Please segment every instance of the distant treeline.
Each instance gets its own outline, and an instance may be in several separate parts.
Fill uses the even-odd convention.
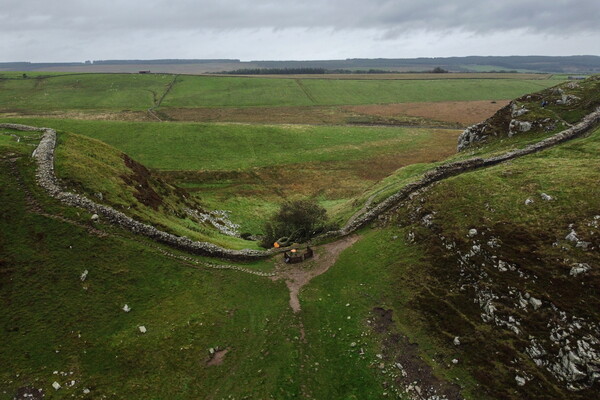
[[[600,56],[564,56],[560,57],[544,56],[470,56],[465,57],[416,58],[412,59],[356,59],[334,60],[276,61],[241,61],[237,59],[198,59],[194,60],[182,59],[140,60],[98,60],[75,63],[41,63],[19,62],[0,62],[0,71],[19,71],[42,70],[50,68],[58,72],[61,68],[82,67],[82,71],[95,65],[138,65],[142,68],[150,69],[150,65],[160,66],[163,70],[168,70],[165,66],[186,64],[209,65],[214,66],[222,63],[222,70],[232,66],[237,69],[223,73],[256,75],[265,74],[312,74],[335,73],[386,73],[402,71],[431,72],[436,68],[457,72],[497,71],[502,72],[512,71],[550,73],[564,73],[575,74],[600,72]],[[178,72],[175,67],[172,72]]]
[[[329,71],[323,68],[246,68],[244,69],[239,69],[228,71],[223,71],[218,74],[245,75],[278,75],[301,74],[325,74],[329,72]]]
[[[337,69],[315,68],[308,67],[304,68],[253,68],[239,69],[228,71],[221,71],[214,74],[246,75],[290,75],[313,74],[387,74],[398,73],[398,71],[377,69],[360,69],[356,70],[344,69]],[[429,71],[410,71],[407,73],[447,73],[448,71],[440,67],[437,67]]]
[[[103,65],[129,65],[133,64],[140,65],[138,64],[154,65],[177,64],[202,64],[225,63],[240,63],[240,59],[157,59],[155,60],[99,60],[87,61],[86,64]]]

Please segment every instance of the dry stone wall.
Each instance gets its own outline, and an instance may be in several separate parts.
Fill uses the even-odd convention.
[[[84,196],[63,190],[54,172],[54,152],[56,144],[56,131],[50,128],[40,128],[17,124],[0,124],[0,128],[5,128],[26,131],[36,131],[43,132],[42,139],[33,154],[38,166],[36,176],[38,182],[50,195],[66,204],[84,209],[100,216],[106,221],[120,226],[134,233],[143,235],[154,240],[191,253],[213,257],[237,260],[246,260],[264,258],[286,250],[282,249],[263,251],[246,249],[240,250],[226,249],[211,243],[195,241],[159,230],[152,226],[138,221],[110,207],[96,203]],[[497,164],[543,150],[582,135],[600,123],[600,107],[576,125],[537,143],[487,159],[474,158],[442,165],[428,172],[419,180],[407,185],[394,194],[350,222],[340,230],[328,232],[320,237],[332,238],[349,235],[372,221],[418,191],[446,178],[477,169]]]
[[[100,216],[103,220],[120,226],[134,233],[143,235],[154,240],[191,253],[207,256],[238,260],[254,259],[268,257],[276,252],[272,250],[268,251],[248,250],[250,249],[238,250],[226,249],[210,243],[194,241],[186,237],[181,237],[159,230],[152,226],[138,221],[110,207],[96,203],[84,196],[63,190],[54,172],[54,152],[56,144],[56,131],[49,128],[38,128],[16,124],[0,124],[0,128],[6,128],[27,131],[38,131],[43,132],[42,138],[33,155],[37,163],[36,177],[38,184],[42,187],[53,197],[68,205],[78,207]]]
[[[495,157],[485,158],[474,158],[442,165],[424,174],[423,178],[404,187],[399,191],[351,222],[340,230],[326,233],[327,237],[343,236],[351,233],[371,222],[379,216],[389,210],[415,192],[429,186],[434,183],[455,175],[485,167],[491,166],[543,150],[564,142],[581,136],[600,123],[600,107],[593,112],[584,117],[579,123],[544,140],[517,150],[510,151]]]

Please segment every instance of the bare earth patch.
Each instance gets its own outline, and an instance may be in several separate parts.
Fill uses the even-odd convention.
[[[501,100],[494,103],[487,100],[480,101],[461,101],[439,102],[406,103],[396,104],[374,105],[344,106],[344,109],[355,113],[385,117],[410,116],[417,117],[450,123],[457,123],[461,125],[471,125],[482,121],[490,117],[497,111],[508,104],[509,100]]]
[[[284,279],[287,286],[290,292],[290,305],[295,313],[301,311],[301,307],[298,295],[303,286],[307,285],[312,279],[326,272],[330,267],[334,265],[342,251],[349,247],[358,241],[360,237],[359,235],[351,235],[334,242],[314,248],[315,254],[314,259],[297,264],[293,264],[289,265],[282,262],[278,265],[275,276],[272,280]]]
[[[212,366],[221,365],[223,362],[226,355],[229,351],[229,349],[228,348],[220,350],[216,350],[212,356],[207,362],[207,366]]]
[[[168,118],[179,121],[218,122],[262,123],[310,124],[341,124],[354,123],[393,125],[433,125],[437,126],[450,125],[468,126],[483,121],[494,114],[497,110],[509,103],[504,99],[493,103],[487,100],[478,101],[425,102],[411,103],[339,106],[292,106],[270,107],[176,108],[161,108],[160,111]]]
[[[42,112],[30,111],[32,112],[17,111],[11,112],[8,111],[0,113],[1,118],[20,117],[45,118],[87,120],[114,121],[151,122],[156,121],[157,120],[148,115],[147,111],[136,111],[92,112],[70,111]]]

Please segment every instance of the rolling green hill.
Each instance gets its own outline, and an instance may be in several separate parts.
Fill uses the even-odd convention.
[[[36,183],[36,166],[31,156],[41,133],[0,128],[0,305],[0,398],[133,398],[184,399],[194,398],[355,399],[399,398],[496,399],[592,399],[600,394],[597,370],[600,351],[600,272],[600,128],[595,127],[580,137],[510,161],[446,178],[414,194],[351,236],[314,241],[315,258],[299,264],[285,265],[280,255],[260,261],[241,263],[193,256],[120,228],[52,198]],[[327,206],[335,222],[341,225],[360,209],[367,210],[443,163],[502,154],[550,137],[599,107],[596,77],[585,81],[522,96],[490,118],[461,152],[455,154],[457,131],[432,129],[332,126],[115,122],[13,117],[2,120],[58,128],[55,171],[65,187],[160,228],[237,249],[251,242],[219,234],[213,226],[191,221],[180,210],[190,207],[204,212],[234,205],[231,217],[249,221],[243,229],[256,230],[283,197],[315,197]],[[509,129],[531,123],[528,130]],[[44,107],[34,99],[31,107]]]

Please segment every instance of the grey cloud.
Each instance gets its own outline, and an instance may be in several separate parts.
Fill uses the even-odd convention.
[[[0,29],[31,30],[60,29],[78,31],[84,29],[96,31],[106,29],[123,31],[151,29],[158,30],[198,29],[227,30],[246,28],[311,28],[405,30],[424,29],[432,31],[451,29],[483,33],[511,29],[527,29],[534,32],[557,34],[564,32],[583,31],[597,32],[600,28],[600,7],[596,1],[532,0],[506,0],[496,1],[458,0],[454,1],[432,0],[425,2],[401,0],[336,0],[314,1],[290,0],[256,0],[252,1],[230,0],[170,0],[91,1],[87,0],[40,1],[36,0],[20,1],[8,0],[0,13]]]

